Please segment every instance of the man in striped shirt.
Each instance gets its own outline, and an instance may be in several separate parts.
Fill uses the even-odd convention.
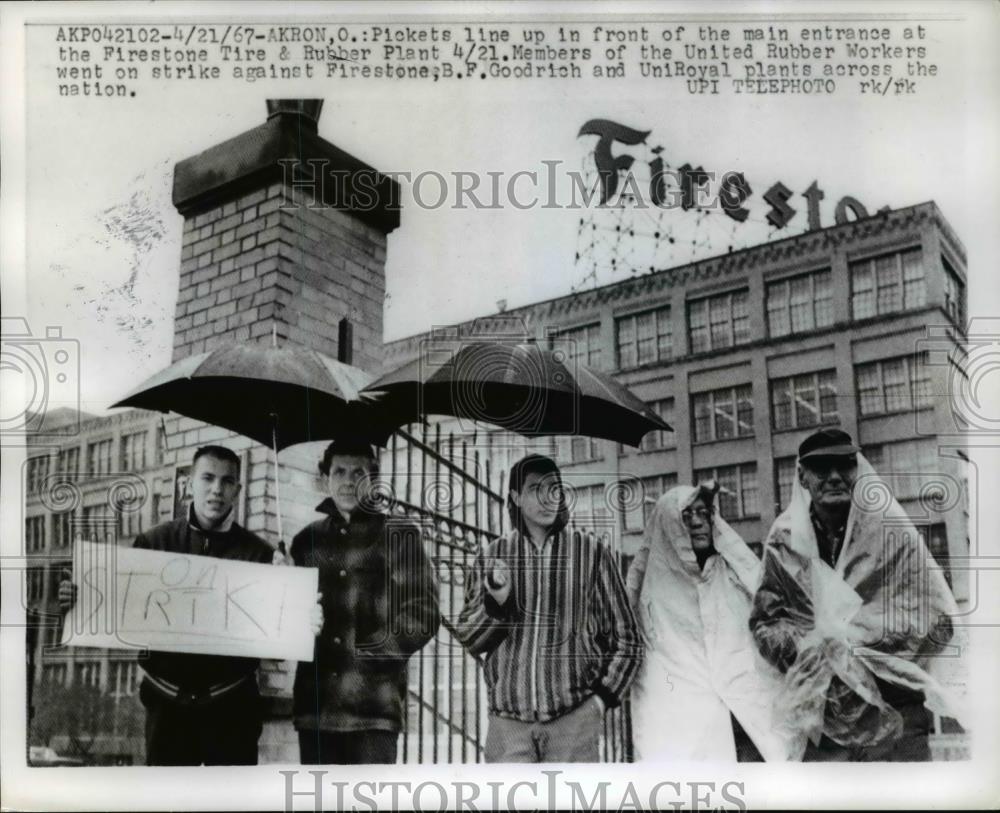
[[[623,579],[610,550],[591,536],[565,533],[568,515],[558,467],[550,458],[530,454],[512,467],[509,480],[508,508],[513,529],[509,535],[483,547],[469,575],[464,604],[456,626],[457,636],[472,654],[485,654],[485,677],[489,689],[490,721],[485,750],[487,762],[597,762],[604,710],[619,705],[638,669],[642,654],[637,624],[626,595]]]

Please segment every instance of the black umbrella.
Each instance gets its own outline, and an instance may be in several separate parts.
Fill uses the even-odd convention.
[[[672,429],[643,402],[609,375],[573,362],[562,348],[545,349],[534,343],[471,342],[439,362],[429,352],[362,388],[362,393],[382,393],[381,409],[398,425],[417,420],[428,414],[444,414],[493,424],[527,436],[574,434],[606,439],[638,447],[648,431]]]
[[[367,373],[306,347],[295,345],[233,344],[185,358],[158,372],[125,398],[112,405],[176,413],[237,432],[274,449],[276,471],[278,450],[298,443],[360,435],[382,445],[393,430],[379,419],[378,397],[360,392],[373,378]],[[283,538],[278,480],[276,476],[279,539]]]

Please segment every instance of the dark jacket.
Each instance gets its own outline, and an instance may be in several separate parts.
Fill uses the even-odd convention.
[[[437,586],[433,571],[423,548],[419,528],[411,522],[357,509],[347,523],[329,498],[316,508],[328,516],[312,523],[294,537],[290,553],[296,565],[319,568],[319,589],[323,596],[324,626],[317,639],[314,662],[298,664],[294,688],[294,720],[297,730],[347,731],[369,729],[401,730],[407,682],[406,661],[435,635],[440,622]]]
[[[271,563],[273,555],[273,549],[259,537],[233,522],[226,531],[204,531],[197,523],[191,510],[187,518],[163,523],[136,537],[133,547],[167,552],[200,555],[239,561]],[[141,663],[144,670],[161,679],[186,689],[197,691],[233,681],[243,676],[253,675],[259,664],[259,659],[227,656],[150,651],[148,660]]]

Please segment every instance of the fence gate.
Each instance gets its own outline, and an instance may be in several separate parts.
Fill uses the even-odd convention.
[[[495,467],[477,435],[443,430],[442,424],[421,425],[396,432],[382,458],[380,481],[388,491],[393,515],[415,520],[422,527],[425,549],[434,564],[439,583],[442,624],[436,636],[410,660],[407,702],[399,758],[402,763],[466,763],[483,761],[487,725],[488,705],[481,661],[467,653],[452,633],[451,625],[461,609],[465,590],[465,577],[481,546],[505,532],[506,514],[504,494],[506,472]],[[630,705],[628,700],[619,708],[606,714],[601,751],[603,761],[632,761]]]

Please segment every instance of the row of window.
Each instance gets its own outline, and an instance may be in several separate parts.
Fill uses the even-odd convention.
[[[80,447],[61,449],[53,459],[48,455],[38,455],[28,458],[26,472],[26,486],[29,494],[39,493],[44,487],[44,483],[50,475],[91,476],[112,473],[115,459],[113,437],[88,443],[86,447],[86,470],[80,471]],[[117,460],[118,471],[142,471],[149,466],[148,432],[144,430],[121,435]],[[155,459],[157,466],[161,459],[158,452]],[[49,469],[54,461],[54,469]]]
[[[52,536],[51,541],[53,549],[69,549],[75,537],[96,541],[113,541],[117,539],[134,537],[148,527],[147,514],[144,510],[128,510],[114,511],[107,503],[85,506],[81,512],[63,512],[39,515],[25,518],[25,544],[27,554],[45,550],[47,517],[51,517]],[[152,498],[152,518],[158,518],[160,496],[155,494]]]
[[[855,370],[859,413],[861,417],[871,417],[925,408],[933,405],[930,371],[920,358],[908,356],[856,365]],[[838,423],[839,417],[836,370],[828,369],[794,376],[772,379],[770,385],[771,427],[776,431],[800,429]],[[698,393],[691,396],[692,434],[695,443],[754,436],[754,405],[752,384],[745,384]],[[572,463],[600,459],[602,455],[600,441],[581,437],[562,441],[559,458]],[[645,435],[640,448],[643,452],[674,447],[677,441],[673,431],[655,431]],[[674,399],[666,398],[649,403],[650,407],[669,424],[673,423]]]
[[[850,263],[851,317],[858,320],[924,307],[927,301],[925,270],[920,247]],[[832,326],[834,321],[832,272],[829,268],[767,283],[765,291],[765,308],[768,337],[776,338]],[[686,304],[689,352],[698,353],[729,348],[750,342],[749,289],[744,289],[690,299]],[[615,318],[616,370],[669,360],[673,354],[671,314],[669,305]],[[602,364],[600,325],[595,323],[552,333],[554,347],[557,339],[567,343],[569,361],[599,368]],[[965,325],[965,287],[947,260],[942,257],[944,267],[945,310],[957,324]]]
[[[117,661],[113,662],[91,661],[73,663],[73,685],[88,686],[100,689],[105,665],[110,669],[108,689],[113,697],[125,697],[134,695],[137,690],[139,678],[139,667],[135,661]],[[44,664],[41,674],[41,685],[64,687],[68,685],[70,663],[62,662]]]

